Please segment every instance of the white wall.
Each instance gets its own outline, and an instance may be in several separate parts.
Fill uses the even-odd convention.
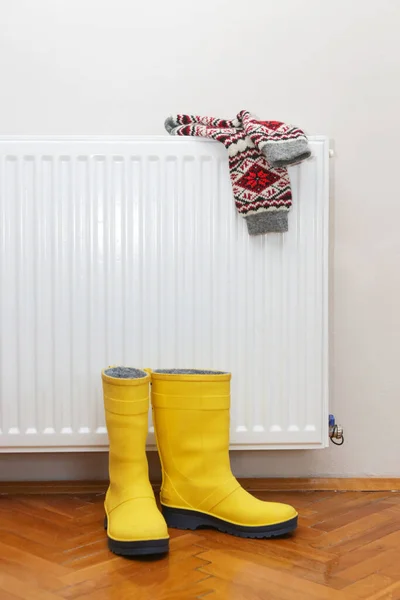
[[[324,451],[236,453],[233,458],[235,472],[242,476],[299,475],[400,475],[400,207],[397,181],[400,91],[400,2],[396,0],[258,0],[246,3],[238,0],[202,0],[196,3],[180,0],[0,0],[0,134],[58,134],[90,133],[162,134],[164,118],[171,112],[203,113],[229,117],[244,107],[264,117],[300,124],[309,133],[330,135],[338,156],[333,161],[331,308],[331,408],[345,428],[346,445]],[[0,475],[3,479],[97,477],[106,476],[106,456],[97,454],[80,456],[0,456]]]

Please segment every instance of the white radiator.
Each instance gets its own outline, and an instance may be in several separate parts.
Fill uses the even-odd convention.
[[[328,294],[328,139],[312,137],[313,159],[290,169],[294,198],[288,233],[249,237],[244,220],[235,211],[230,184],[226,151],[221,144],[203,140],[162,137],[134,138],[0,139],[0,443],[2,451],[105,450],[107,443],[103,414],[100,370],[110,364],[152,367],[193,367],[232,371],[232,449],[307,448],[326,446],[328,439]],[[150,423],[149,445],[155,444]]]

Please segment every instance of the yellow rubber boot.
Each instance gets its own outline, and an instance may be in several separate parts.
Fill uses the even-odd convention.
[[[109,439],[109,469],[110,483],[105,500],[106,524],[109,548],[114,553],[127,556],[154,554],[161,554],[167,552],[169,547],[169,538],[166,523],[157,506],[148,475],[148,466],[145,449],[148,426],[149,394],[150,376],[142,370],[124,367],[111,367],[102,371],[102,376],[106,422]]]
[[[241,537],[262,538],[276,537],[293,531],[297,525],[297,514],[294,508],[285,504],[266,502],[257,499],[242,488],[231,472],[229,457],[230,394],[230,374],[216,371],[175,370],[157,370],[152,373],[152,396],[153,416],[163,475],[161,494],[162,511],[168,525],[180,529],[195,529],[206,526]]]

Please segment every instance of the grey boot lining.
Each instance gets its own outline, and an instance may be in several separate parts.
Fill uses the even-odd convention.
[[[148,375],[145,371],[136,368],[119,366],[109,368],[104,371],[105,375],[115,378],[120,379],[136,379],[145,377]]]
[[[180,375],[178,374],[185,375],[223,375],[228,374],[227,372],[219,371],[206,370],[188,369],[157,369],[152,372],[159,374],[173,374]]]

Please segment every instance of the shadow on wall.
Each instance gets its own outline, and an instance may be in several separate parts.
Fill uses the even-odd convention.
[[[74,481],[78,480],[95,481],[104,481],[108,479],[108,454],[104,452],[83,452],[81,453],[28,453],[0,454],[0,481]],[[340,468],[340,453],[332,446],[329,450],[317,451],[237,451],[231,452],[231,463],[234,474],[238,477],[282,477],[333,476]],[[154,481],[161,481],[161,470],[157,452],[151,450],[148,454],[150,478]],[[327,473],[320,472],[322,461],[331,468]],[[327,454],[331,460],[327,461]],[[373,475],[371,472],[364,475]],[[307,470],[303,469],[307,464]]]

